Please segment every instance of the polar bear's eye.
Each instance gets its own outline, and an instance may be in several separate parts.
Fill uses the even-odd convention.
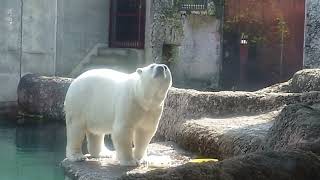
[[[154,65],[152,65],[151,68],[152,69],[156,66]]]

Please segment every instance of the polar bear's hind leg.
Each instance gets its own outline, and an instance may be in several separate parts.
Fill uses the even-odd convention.
[[[104,142],[104,138],[105,134],[94,134],[89,132],[86,134],[87,140],[87,147],[90,155],[95,158],[102,157],[112,157],[112,152],[108,150],[105,146]]]
[[[84,139],[85,135],[85,132],[83,128],[81,127],[72,127],[74,126],[73,124],[69,124],[68,126],[67,124],[67,140],[66,153],[66,157],[71,161],[82,161],[86,159],[86,158],[82,153],[81,146],[82,148],[82,143]]]

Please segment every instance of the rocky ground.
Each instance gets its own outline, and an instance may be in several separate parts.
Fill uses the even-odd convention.
[[[62,164],[69,176],[78,179],[98,179],[102,177],[112,179],[219,179],[320,179],[320,97],[320,69],[310,69],[297,72],[289,82],[279,84],[254,92],[204,92],[171,88],[166,101],[163,115],[153,141],[157,143],[151,146],[151,150],[159,150],[165,156],[166,146],[159,145],[159,141],[172,141],[185,150],[194,153],[186,155],[180,151],[176,151],[177,147],[174,143],[170,152],[175,166],[159,170],[145,169],[139,169],[122,170],[110,160],[92,160],[80,163],[71,163],[66,160]],[[62,106],[66,90],[72,80],[55,77],[51,78],[33,75],[23,77],[18,87],[19,105],[22,114],[36,114],[51,119],[63,119]],[[219,159],[219,162],[197,163],[186,163],[193,154]],[[176,166],[180,164],[186,165]]]

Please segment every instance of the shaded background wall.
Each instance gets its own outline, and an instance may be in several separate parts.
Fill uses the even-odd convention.
[[[221,49],[221,43],[220,22],[217,18],[212,16],[196,15],[188,15],[183,21],[183,29],[184,35],[183,37],[177,53],[179,57],[173,62],[171,67],[174,78],[174,82],[176,87],[180,87],[205,88],[210,88],[217,89],[219,84],[219,77],[221,65],[221,59],[220,55]]]
[[[16,101],[16,87],[21,76],[27,73],[39,73],[45,75],[55,75],[64,76],[69,74],[83,59],[90,50],[98,43],[108,44],[109,26],[109,12],[110,0],[2,0],[0,6],[0,101]],[[171,0],[146,0],[146,7],[145,63],[150,63],[157,59],[169,63],[172,69],[175,85],[182,87],[200,88],[207,87],[216,88],[221,80],[221,64],[226,61],[226,56],[221,57],[221,34],[219,30],[222,26],[220,19],[213,16],[190,14],[186,16],[179,14],[173,18],[168,18],[167,10],[170,8]],[[320,23],[319,12],[319,0],[306,0],[305,43],[303,67],[320,67],[320,32],[318,27]],[[295,30],[290,38],[295,37],[296,30],[300,32],[300,28],[296,28],[293,23],[290,28]],[[273,62],[266,57],[264,62],[268,65]],[[302,62],[288,59],[295,65]],[[236,47],[234,52],[240,51]],[[107,56],[113,53],[108,51]],[[209,0],[209,4],[215,1]],[[304,0],[296,0],[301,3]],[[293,9],[289,7],[283,10]],[[293,45],[291,42],[286,45]],[[289,74],[294,73],[289,70]],[[280,53],[272,53],[278,55]]]
[[[224,77],[223,82],[226,89],[234,87],[237,89],[258,89],[269,85],[287,80],[297,71],[302,68],[303,58],[304,24],[305,0],[285,0],[281,1],[267,0],[227,0],[225,3],[224,26],[224,66],[223,64]]]
[[[16,96],[16,93],[12,92],[17,86],[20,76],[20,71],[21,49],[21,4],[20,0],[2,0],[0,8],[0,43],[0,101],[6,101],[15,100]]]
[[[0,102],[5,101],[16,101],[16,87],[21,76],[27,73],[39,73],[45,75],[57,75],[61,76],[69,74],[74,66],[79,63],[91,48],[97,43],[107,43],[108,39],[109,4],[109,0],[13,0],[2,0],[0,6],[0,85]]]
[[[155,60],[169,65],[173,76],[173,85],[176,87],[202,89],[217,89],[219,82],[219,78],[221,66],[221,26],[220,19],[214,14],[209,14],[210,8],[201,11],[181,12],[173,7],[171,0],[153,0],[151,6],[150,17],[150,21],[147,25],[151,30],[147,33],[146,50],[146,62]],[[221,8],[214,5],[214,1],[209,1],[214,8]]]
[[[320,1],[318,0],[306,0],[306,7],[305,28],[305,34],[304,55],[304,67],[307,68],[320,68],[320,7]]]
[[[58,17],[57,40],[57,60],[56,65],[57,67],[56,74],[61,76],[69,74],[71,71],[93,47],[98,43],[108,43],[109,19],[109,12],[110,0],[57,0],[61,2],[58,4]]]

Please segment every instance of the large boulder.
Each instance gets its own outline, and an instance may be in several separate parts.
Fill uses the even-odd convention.
[[[224,159],[243,154],[257,151],[261,149],[261,145],[265,143],[265,137],[273,122],[273,120],[279,113],[279,111],[271,111],[271,112],[247,116],[240,116],[217,118],[204,118],[192,120],[188,119],[182,122],[176,124],[170,128],[174,129],[171,134],[166,134],[164,140],[171,140],[176,142],[184,148],[201,154],[206,156],[220,159]],[[157,133],[161,133],[161,128]]]
[[[166,101],[162,118],[159,124],[155,139],[174,141],[186,149],[198,152],[204,155],[216,158],[223,159],[238,155],[257,151],[261,149],[261,144],[265,144],[265,137],[275,118],[283,106],[303,102],[313,102],[320,99],[319,92],[301,93],[267,93],[245,92],[229,92],[225,91],[219,92],[203,92],[192,90],[185,90],[172,88],[169,93]]]
[[[24,114],[39,115],[44,118],[58,120],[64,120],[63,105],[66,93],[68,88],[72,81],[73,80],[69,78],[55,77],[50,77],[42,76],[34,74],[28,74],[24,76],[20,80],[17,91],[18,97],[18,102],[19,108],[22,112],[24,116]]]
[[[314,91],[320,91],[320,69],[304,69],[295,73],[291,79],[289,81],[281,83],[262,89],[256,92],[270,93],[272,92],[274,93],[278,93],[282,92],[287,93],[298,93]]]
[[[306,69],[299,71],[293,75],[293,76],[291,80],[291,85],[289,89],[290,92],[296,92],[294,93],[303,92],[316,91],[320,91],[320,69]]]
[[[316,103],[312,105],[304,104],[298,104],[290,105],[284,108],[280,114],[275,119],[273,125],[266,136],[266,142],[264,145],[264,149],[280,150],[297,149],[301,149],[314,152],[320,156],[320,103]]]

